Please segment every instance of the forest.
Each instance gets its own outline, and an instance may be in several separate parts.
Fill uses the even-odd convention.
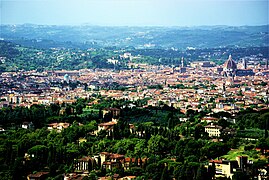
[[[247,175],[243,173],[236,173],[232,178],[236,180],[245,179],[251,179],[257,175],[257,168],[263,168],[268,162],[268,152],[264,151],[269,149],[268,126],[269,110],[256,111],[252,109],[246,109],[237,114],[235,124],[229,122],[225,117],[230,118],[230,114],[225,112],[215,113],[214,117],[220,118],[218,124],[224,127],[233,128],[240,132],[234,135],[224,134],[220,137],[221,141],[213,141],[204,130],[205,122],[200,121],[208,112],[199,112],[189,109],[185,115],[178,109],[167,106],[140,108],[146,101],[140,100],[133,102],[135,107],[127,107],[131,102],[107,98],[100,96],[97,104],[91,104],[96,98],[78,99],[76,103],[70,104],[33,105],[29,107],[5,107],[0,110],[0,125],[5,131],[0,132],[0,179],[25,179],[28,174],[42,171],[49,172],[49,179],[62,179],[64,173],[74,172],[75,160],[85,156],[93,156],[105,152],[122,154],[126,157],[135,158],[134,162],[127,171],[122,168],[104,169],[99,163],[89,168],[90,176],[83,179],[95,179],[102,176],[112,176],[117,173],[121,176],[134,175],[139,179],[167,179],[192,180],[213,179],[215,174],[215,166],[208,166],[208,160],[220,158],[227,155],[231,149],[243,148],[243,153],[249,156],[254,162],[252,171]],[[98,124],[108,122],[115,118],[111,113],[103,114],[104,108],[120,108],[120,113],[117,124],[110,131],[100,130],[96,136],[93,132],[97,130]],[[64,122],[71,123],[69,127],[64,129],[60,132],[48,130],[48,123]],[[32,126],[26,129],[21,127],[24,122],[32,122]],[[148,159],[142,166],[136,163],[141,159]],[[245,137],[250,137],[254,132],[256,140],[246,140]],[[188,118],[187,122],[182,122],[179,118]],[[134,129],[130,132],[130,124],[134,124]],[[256,148],[263,149],[256,153]]]

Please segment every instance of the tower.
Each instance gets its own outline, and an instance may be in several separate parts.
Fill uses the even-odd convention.
[[[175,66],[173,64],[172,66],[172,74],[174,74],[175,70]]]
[[[184,58],[182,56],[181,61],[181,67],[184,67]]]
[[[247,69],[247,63],[245,57],[243,60],[243,68],[246,69]]]
[[[266,59],[266,68],[268,71],[268,59]]]

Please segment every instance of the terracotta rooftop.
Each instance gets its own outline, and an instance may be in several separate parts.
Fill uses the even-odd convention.
[[[101,123],[97,125],[100,126],[112,126],[118,123],[114,122],[115,121],[109,121],[111,122]]]
[[[202,120],[209,120],[214,121],[218,120],[218,118],[212,117],[203,117]]]
[[[33,178],[37,178],[47,174],[49,174],[49,172],[38,172],[34,174],[29,174],[28,177]]]

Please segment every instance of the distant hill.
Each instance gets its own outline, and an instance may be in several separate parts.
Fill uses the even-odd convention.
[[[81,48],[100,47],[109,47],[113,46],[120,47],[149,48],[171,48],[186,49],[187,47],[202,48],[227,47],[251,47],[268,46],[269,36],[269,25],[259,26],[240,26],[236,27],[228,26],[208,26],[186,27],[114,27],[92,26],[50,26],[26,24],[24,25],[0,25],[1,31],[0,38],[13,42],[27,46],[31,46],[41,48],[49,48],[56,47],[73,48],[77,47]]]
[[[31,47],[27,46],[4,40],[0,40],[0,73],[6,71],[31,70],[36,70],[40,71],[49,70],[57,70],[66,69],[66,70],[104,68],[123,69],[127,68],[128,58],[126,59],[121,56],[124,52],[129,52],[133,55],[139,57],[135,62],[159,65],[174,65],[180,63],[180,58],[184,57],[188,63],[197,60],[213,61],[219,64],[223,64],[224,60],[226,60],[229,54],[232,54],[234,59],[238,60],[243,57],[255,57],[257,61],[263,62],[265,58],[269,58],[269,46],[259,47],[254,47],[236,48],[232,47],[218,48],[208,48],[181,50],[157,48],[151,49],[142,49],[128,48],[119,50],[117,47],[90,49],[79,49],[75,48],[71,49],[63,48],[52,48],[54,49]],[[62,45],[63,47],[81,45],[72,43],[56,43],[53,41],[44,41],[47,43],[41,43],[44,42],[27,40],[22,42],[26,43],[30,46],[32,41],[37,43],[31,45],[45,46],[47,47],[57,45]],[[116,66],[108,62],[107,60],[113,57],[121,62]],[[51,44],[46,42],[52,42]]]

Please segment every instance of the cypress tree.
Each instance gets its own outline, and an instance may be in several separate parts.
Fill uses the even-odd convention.
[[[269,137],[268,136],[268,127],[269,129],[268,124],[268,120],[269,122],[268,118],[265,123],[265,138]]]
[[[169,178],[168,177],[169,175],[167,170],[167,166],[166,165],[163,169],[162,174],[160,180],[168,180]]]
[[[135,159],[134,166],[137,167],[138,167],[138,158],[136,157]]]

